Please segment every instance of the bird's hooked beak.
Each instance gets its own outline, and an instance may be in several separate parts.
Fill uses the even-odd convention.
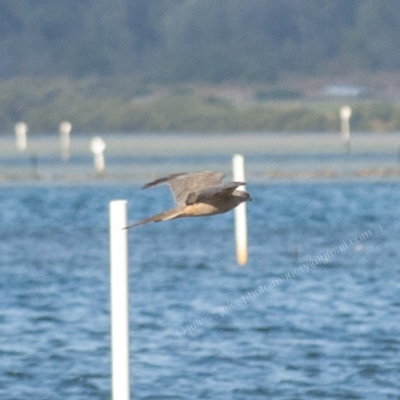
[[[245,192],[246,198],[245,196],[245,201],[252,201],[252,198],[249,193]]]

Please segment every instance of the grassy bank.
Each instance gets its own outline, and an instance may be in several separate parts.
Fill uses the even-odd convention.
[[[343,101],[300,98],[287,100],[257,101],[256,97],[238,103],[231,99],[206,90],[199,90],[195,86],[157,87],[137,82],[133,79],[104,79],[90,78],[79,80],[64,78],[41,79],[27,78],[21,78],[0,82],[0,133],[12,131],[15,123],[22,120],[28,124],[31,132],[50,132],[56,130],[60,121],[69,120],[73,125],[75,132],[97,132],[101,131],[116,132],[126,131],[155,132],[167,131],[186,132],[284,131],[288,132],[309,131],[335,131],[339,129],[338,110]],[[353,110],[351,125],[353,131],[393,131],[400,130],[400,105],[396,103],[380,102],[372,100],[364,100],[351,103]]]

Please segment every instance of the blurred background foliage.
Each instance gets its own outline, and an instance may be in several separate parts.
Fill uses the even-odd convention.
[[[201,96],[184,87],[169,92],[168,96],[146,101],[146,92],[141,83],[114,78],[106,78],[100,79],[91,77],[83,79],[63,78],[14,78],[0,83],[0,129],[2,133],[12,131],[15,122],[21,120],[27,121],[31,132],[46,132],[57,131],[61,119],[73,122],[74,130],[83,132],[144,131],[207,132],[284,131],[290,132],[303,131],[338,131],[340,127],[338,111],[343,102],[337,99],[329,101],[304,101],[300,99],[258,102],[250,105],[237,106],[228,101],[210,96]],[[400,104],[369,99],[352,103],[353,112],[351,123],[352,131],[376,131],[380,132],[400,130]],[[137,92],[145,96],[134,97]]]
[[[326,104],[321,108],[301,101],[302,93],[297,88],[277,87],[268,90],[261,88],[255,93],[256,105],[239,107],[212,96],[199,96],[186,87],[186,83],[217,84],[236,82],[252,85],[270,85],[283,80],[290,75],[305,77],[344,76],[357,71],[372,73],[380,71],[398,72],[400,68],[400,23],[400,3],[396,0],[267,0],[69,0],[61,3],[50,0],[0,0],[0,130],[9,130],[17,120],[25,119],[34,130],[47,131],[58,125],[60,118],[69,119],[78,130],[148,130],[213,131],[232,130],[338,130],[336,104]],[[400,105],[369,102],[355,105],[352,127],[357,130],[399,130]],[[176,86],[168,97],[154,97],[154,85]],[[286,103],[272,104],[283,99]],[[152,101],[144,100],[153,94]]]
[[[0,77],[64,75],[79,77],[94,75],[109,76],[139,74],[143,77],[170,82],[193,80],[218,82],[228,80],[271,81],[288,72],[307,74],[326,73],[327,68],[335,72],[347,72],[350,68],[399,70],[400,66],[400,48],[397,43],[400,32],[400,3],[396,0],[377,1],[373,0],[217,0],[69,0],[61,3],[51,0],[0,0]]]

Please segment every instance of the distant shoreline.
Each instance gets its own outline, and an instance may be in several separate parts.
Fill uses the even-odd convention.
[[[261,175],[254,176],[250,174],[247,179],[247,182],[258,184],[270,184],[278,182],[288,182],[292,181],[308,183],[317,182],[359,181],[373,181],[375,180],[400,182],[400,169],[391,169],[360,170],[349,173],[339,173],[333,170],[288,172],[280,171],[266,171]],[[111,174],[108,173],[100,177],[95,174],[54,175],[50,174],[40,174],[32,177],[28,174],[14,175],[12,174],[8,175],[4,174],[0,175],[0,185],[5,185],[10,184],[15,185],[38,184],[72,185],[91,184],[97,185],[100,184],[127,184],[140,185],[154,178],[149,174],[143,174],[133,177],[125,175]],[[163,176],[161,170],[157,176]]]
[[[132,135],[112,133],[101,135],[106,144],[105,157],[106,168],[104,177],[96,176],[93,165],[93,156],[89,148],[92,135],[71,135],[71,158],[69,162],[61,160],[59,135],[55,133],[50,135],[37,135],[33,134],[28,136],[28,150],[24,153],[18,153],[15,148],[15,138],[11,134],[0,136],[0,183],[16,182],[23,183],[32,181],[68,183],[101,182],[117,182],[140,183],[169,173],[202,170],[220,170],[229,175],[231,171],[232,156],[237,152],[245,156],[247,180],[257,182],[287,180],[311,181],[316,180],[376,179],[392,179],[397,180],[400,176],[400,133],[382,134],[359,133],[352,136],[350,154],[348,154],[339,134],[315,133],[300,134],[224,133],[210,135],[202,134],[181,134],[145,133]]]

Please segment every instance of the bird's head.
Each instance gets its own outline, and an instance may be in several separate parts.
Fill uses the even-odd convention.
[[[235,190],[234,193],[234,195],[240,197],[242,200],[242,202],[248,201],[252,201],[252,199],[249,193],[246,192],[241,190]]]

